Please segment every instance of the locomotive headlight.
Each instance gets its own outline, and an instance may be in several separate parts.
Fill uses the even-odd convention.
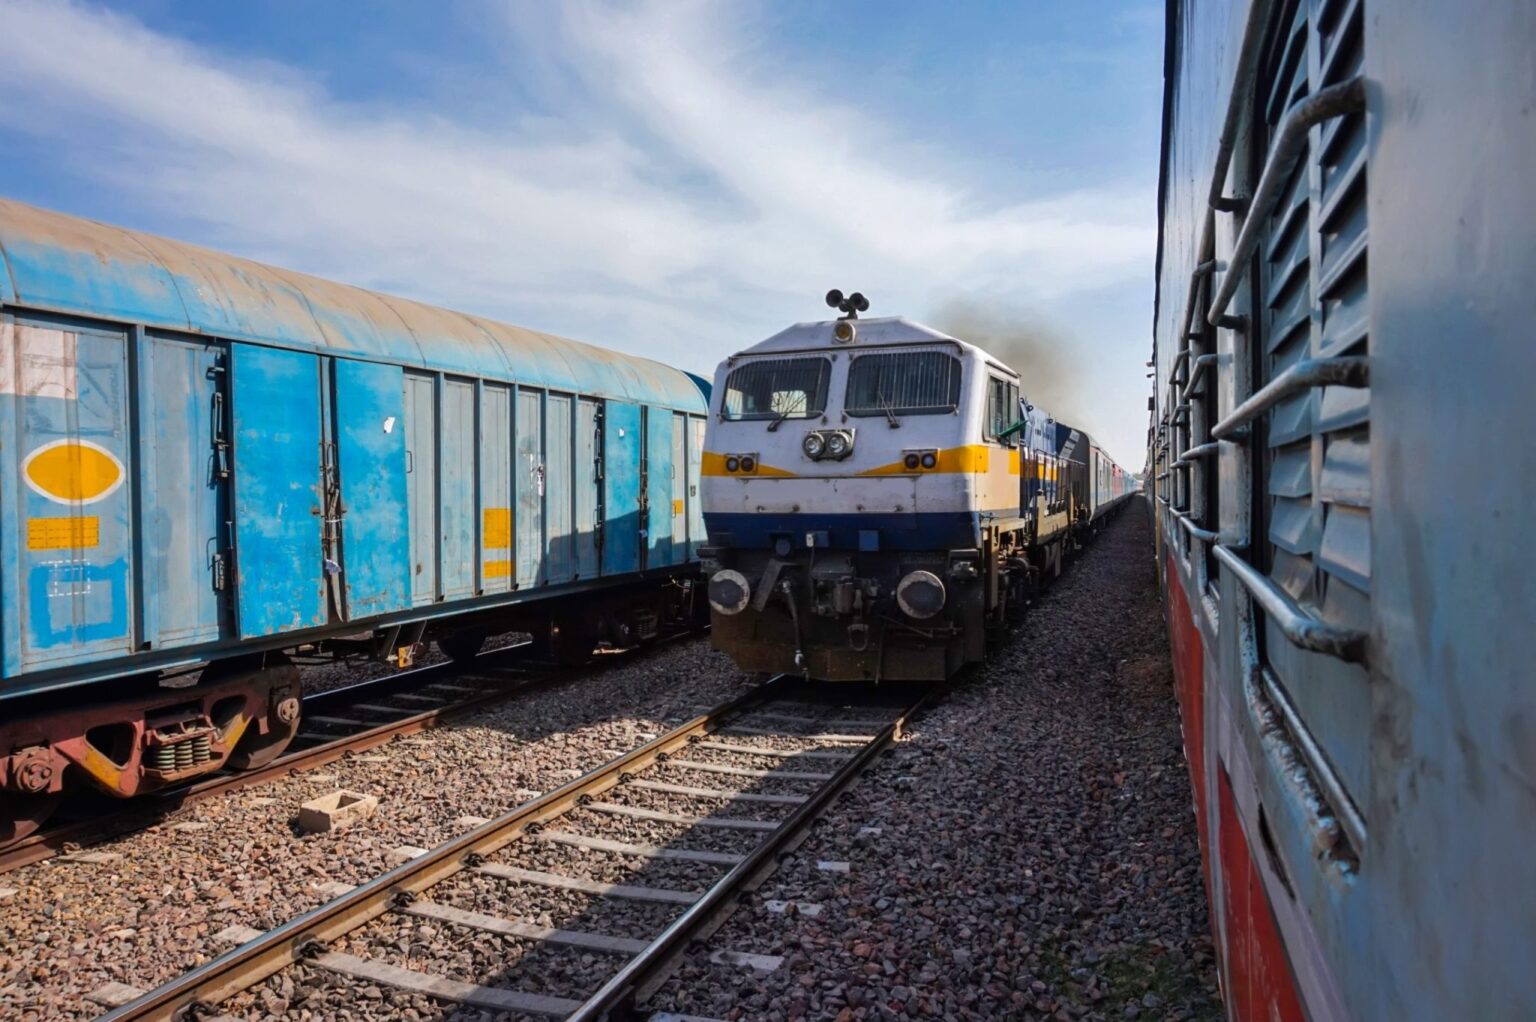
[[[848,434],[838,431],[830,434],[826,441],[826,451],[829,456],[835,459],[840,459],[847,456],[851,449],[851,439]]]
[[[921,457],[921,464],[924,469],[933,469],[937,463],[937,457],[935,452],[926,452]]]
[[[738,614],[747,607],[751,594],[750,585],[741,573],[731,569],[724,569],[714,573],[711,577],[708,586],[708,596],[711,607],[718,612],[728,616]]]
[[[725,467],[727,472],[737,472],[740,466],[740,461],[735,455],[729,456],[725,459]]]
[[[802,446],[804,453],[813,460],[821,459],[826,450],[827,445],[825,438],[819,433],[813,432],[806,435],[803,441]]]
[[[898,606],[908,616],[915,619],[926,619],[935,616],[942,610],[946,600],[946,591],[942,581],[934,573],[924,570],[916,570],[905,575],[898,584],[896,594]]]

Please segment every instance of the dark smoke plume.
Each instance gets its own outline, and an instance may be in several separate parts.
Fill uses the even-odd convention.
[[[1020,374],[1022,390],[1037,408],[1042,408],[1058,420],[1079,428],[1089,428],[1083,412],[1091,403],[1084,397],[1091,389],[1093,367],[1088,364],[1087,353],[1059,331],[1037,316],[1018,310],[1003,309],[965,300],[952,300],[940,306],[928,319],[929,325],[980,348]]]

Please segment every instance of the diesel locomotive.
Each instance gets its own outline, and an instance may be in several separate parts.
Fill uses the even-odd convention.
[[[555,658],[583,658],[597,644],[632,645],[704,612],[695,559],[704,532],[698,495],[707,382],[655,362],[16,203],[0,200],[0,761],[0,846],[33,831],[71,790],[90,786],[124,798],[226,767],[257,767],[279,755],[300,726],[301,690],[291,657],[373,657],[406,666],[423,641],[435,639],[450,656],[469,657],[492,631],[525,630]]]
[[[1154,370],[1148,470],[1158,527],[1157,550],[1223,998],[1237,1021],[1536,1019],[1536,664],[1529,641],[1536,616],[1536,443],[1536,286],[1536,123],[1536,5],[1359,0],[1171,0],[1167,9]]]
[[[868,301],[833,291],[827,300],[846,314],[839,320],[799,323],[724,361],[715,376],[702,465],[703,509],[709,544],[700,553],[708,585],[714,643],[747,672],[787,672],[825,681],[874,680],[937,681],[984,657],[986,643],[1062,568],[1063,560],[1136,490],[1135,480],[1082,431],[1057,422],[1026,398],[1027,378],[975,346],[902,317],[858,319]]]

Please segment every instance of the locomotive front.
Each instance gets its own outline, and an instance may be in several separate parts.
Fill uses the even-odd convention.
[[[849,316],[839,320],[798,324],[727,360],[717,371],[702,469],[703,505],[709,545],[701,552],[709,587],[714,643],[746,671],[799,673],[821,680],[940,680],[983,653],[990,526],[1018,516],[1018,453],[1005,438],[1017,405],[1017,377],[971,346],[901,317],[858,320],[859,297],[841,301]]]

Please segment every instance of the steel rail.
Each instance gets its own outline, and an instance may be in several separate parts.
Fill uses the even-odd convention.
[[[819,816],[828,804],[839,794],[890,744],[899,738],[903,725],[943,690],[932,687],[867,743],[772,831],[768,837],[695,902],[643,950],[569,1016],[565,1022],[594,1022],[618,1008],[633,1007],[641,988],[702,930],[775,858]]]
[[[686,746],[690,737],[710,731],[723,718],[767,700],[782,686],[785,676],[781,675],[699,716],[576,779],[523,805],[255,938],[250,941],[102,1016],[100,1022],[171,1020],[193,1005],[216,1003],[303,959],[313,949],[355,930],[379,916],[517,840],[532,825],[556,818],[578,807],[582,796],[597,795],[620,783],[631,772],[653,765],[661,755]]]

